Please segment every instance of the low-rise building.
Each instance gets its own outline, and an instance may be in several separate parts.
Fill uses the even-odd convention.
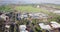
[[[26,25],[20,25],[19,28],[20,32],[28,32],[26,29]]]

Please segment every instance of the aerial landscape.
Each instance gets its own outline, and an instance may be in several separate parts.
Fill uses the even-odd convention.
[[[60,32],[60,0],[52,0],[54,1],[50,0],[0,0],[0,32]]]

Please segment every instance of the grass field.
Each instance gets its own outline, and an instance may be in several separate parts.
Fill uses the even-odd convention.
[[[17,6],[15,9],[22,12],[38,12],[49,13],[48,11],[41,8],[38,8],[30,6]]]

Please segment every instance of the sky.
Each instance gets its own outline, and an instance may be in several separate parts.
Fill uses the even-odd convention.
[[[60,0],[0,0],[0,4],[4,4],[13,3],[17,4],[22,3],[26,4],[37,3],[49,3],[60,4]]]

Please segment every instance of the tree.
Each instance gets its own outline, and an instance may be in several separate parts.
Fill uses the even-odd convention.
[[[12,10],[13,9],[9,6],[3,5],[1,6],[0,7],[0,11],[5,12],[3,11],[7,12]]]
[[[4,32],[4,27],[5,29],[4,21],[5,23],[4,19],[0,18],[0,32]],[[3,28],[2,29],[2,27],[3,27]]]

